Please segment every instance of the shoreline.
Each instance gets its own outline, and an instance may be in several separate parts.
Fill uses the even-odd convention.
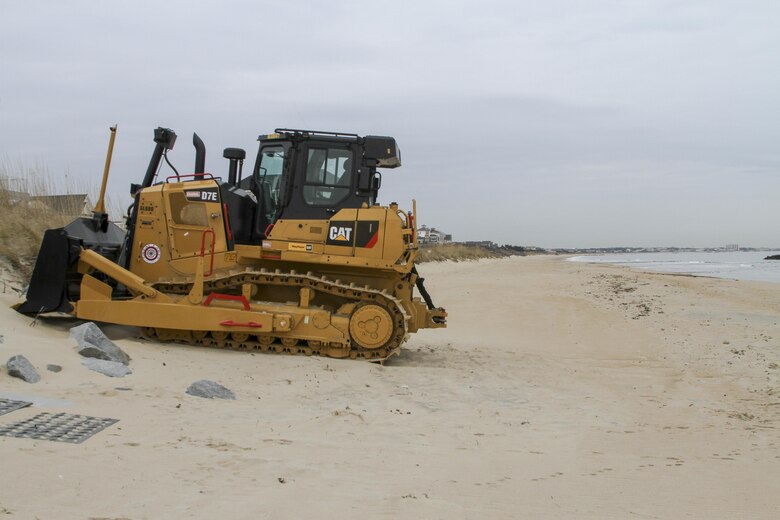
[[[741,252],[711,253],[682,253],[630,253],[595,255],[577,255],[567,256],[567,261],[577,263],[588,263],[598,265],[612,265],[626,268],[637,271],[677,275],[687,275],[699,277],[745,281],[767,282],[775,284],[780,283],[780,269],[775,268],[775,263],[763,263],[767,260],[761,256],[749,259],[742,258],[737,261],[732,256]]]

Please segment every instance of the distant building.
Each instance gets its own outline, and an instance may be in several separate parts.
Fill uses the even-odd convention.
[[[87,194],[36,195],[30,193],[39,193],[48,191],[47,186],[23,177],[11,177],[0,175],[0,202],[12,205],[23,203],[33,207],[48,208],[58,213],[66,215],[89,215],[92,211],[92,206]]]
[[[423,244],[434,245],[452,242],[452,234],[447,234],[435,228],[422,225],[417,231],[418,239],[418,243]]]
[[[498,248],[498,244],[494,242],[490,241],[467,241],[462,243],[471,247],[481,247],[489,249],[494,249]]]
[[[24,192],[7,189],[0,188],[2,191],[2,201],[11,205],[16,204],[23,200],[29,200],[30,196],[28,193]]]
[[[92,205],[87,194],[70,194],[66,195],[31,196],[28,200],[30,205],[39,204],[49,208],[58,213],[66,215],[89,215],[92,211]]]

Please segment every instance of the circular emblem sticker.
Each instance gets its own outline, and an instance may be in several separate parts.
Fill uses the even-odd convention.
[[[142,257],[144,261],[150,264],[156,263],[159,260],[161,252],[160,248],[154,244],[148,244],[142,248]]]

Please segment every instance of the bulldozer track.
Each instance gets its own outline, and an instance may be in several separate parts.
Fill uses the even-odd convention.
[[[393,323],[391,338],[379,348],[373,349],[363,348],[349,340],[349,349],[345,356],[341,343],[334,344],[310,338],[286,335],[282,337],[241,332],[209,331],[189,331],[189,339],[176,338],[176,333],[168,334],[169,329],[142,328],[143,336],[150,339],[225,349],[309,356],[313,355],[362,359],[381,362],[400,351],[400,347],[407,337],[409,317],[398,299],[384,291],[358,286],[353,283],[346,284],[338,280],[329,280],[325,277],[316,275],[311,272],[305,273],[260,270],[256,271],[249,268],[239,272],[216,273],[204,281],[203,290],[204,294],[211,292],[227,293],[232,292],[240,294],[243,284],[251,284],[308,288],[316,292],[337,297],[346,303],[379,305],[389,312]],[[165,293],[183,295],[190,293],[195,277],[155,283],[151,287]],[[328,353],[333,348],[343,351],[336,356]]]

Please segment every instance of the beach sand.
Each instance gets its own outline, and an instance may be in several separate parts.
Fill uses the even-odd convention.
[[[6,307],[15,301],[7,295],[0,310],[0,363],[18,353],[29,357],[43,378],[31,385],[0,372],[0,396],[34,400],[36,405],[0,416],[0,426],[44,412],[63,412],[115,418],[120,421],[80,444],[0,437],[0,510],[4,518],[79,519],[235,518],[240,519],[331,518],[470,518],[733,518],[772,519],[780,517],[780,285],[634,272],[620,267],[565,262],[559,257],[514,258],[462,263],[424,264],[419,268],[436,303],[449,311],[449,328],[414,334],[400,356],[382,366],[365,362],[223,351],[139,341],[134,330],[107,325],[103,330],[130,355],[133,374],[118,380],[84,369],[68,335],[73,320],[47,319],[36,324]],[[188,384],[210,378],[235,391],[236,401],[206,400],[184,394]],[[47,362],[64,366],[60,374],[46,371]]]

